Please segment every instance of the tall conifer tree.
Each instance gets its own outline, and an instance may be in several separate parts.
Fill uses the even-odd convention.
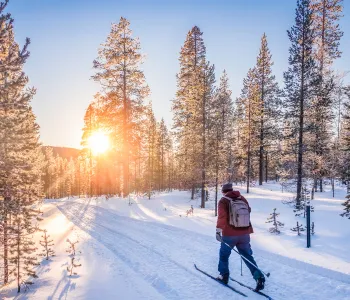
[[[332,121],[334,118],[333,108],[336,85],[332,71],[332,65],[335,59],[339,58],[341,55],[339,48],[340,40],[343,34],[339,26],[339,21],[341,17],[343,6],[342,7],[343,0],[312,0],[311,5],[313,12],[313,27],[315,31],[315,59],[317,66],[317,71],[319,78],[316,97],[315,97],[313,105],[318,108],[313,111],[312,117],[313,121],[313,129],[314,135],[313,139],[314,157],[314,165],[315,187],[317,190],[317,181],[319,180],[321,193],[322,191],[322,177],[326,175],[327,171],[326,162],[329,156],[332,132]]]
[[[8,2],[0,3],[0,38],[1,42],[0,57],[0,163],[0,226],[2,230],[0,239],[3,243],[3,252],[1,256],[3,260],[3,278],[5,284],[9,282],[11,273],[18,277],[26,267],[19,262],[31,254],[30,247],[26,247],[27,243],[27,235],[33,232],[33,220],[35,213],[32,207],[42,199],[42,184],[41,179],[43,164],[43,158],[39,142],[39,129],[31,108],[30,102],[36,91],[32,88],[27,88],[28,79],[23,71],[23,67],[29,56],[28,47],[30,41],[27,39],[22,50],[14,39],[13,20],[9,14],[3,14]],[[10,258],[14,262],[10,252],[18,258],[16,262],[16,272],[12,273],[13,269],[9,264]]]
[[[213,85],[215,81],[214,72],[214,66],[210,65],[206,60],[206,50],[200,29],[196,25],[188,33],[184,45],[181,50],[179,59],[180,63],[180,70],[177,76],[177,85],[178,87],[175,100],[173,101],[174,125],[175,132],[178,142],[178,155],[182,161],[183,171],[182,169],[183,179],[186,183],[187,187],[192,186],[192,197],[193,199],[195,187],[201,186],[201,207],[205,208],[205,190],[208,154],[207,143],[206,141],[208,132],[210,100],[213,95]]]
[[[243,88],[241,94],[236,103],[238,111],[237,117],[240,123],[239,128],[239,141],[240,155],[245,165],[245,174],[247,189],[247,193],[249,193],[251,181],[253,177],[253,159],[260,142],[259,135],[260,131],[259,131],[261,119],[261,107],[260,105],[261,101],[256,69],[249,69],[247,76],[243,82]]]
[[[342,204],[344,207],[344,212],[340,216],[346,217],[350,219],[350,85],[346,90],[347,100],[344,104],[343,122],[342,135],[342,149],[344,152],[344,172],[343,176],[347,179],[347,192],[346,201]]]
[[[220,79],[220,83],[218,88],[215,93],[215,95],[212,99],[210,115],[211,122],[210,127],[211,133],[208,142],[210,144],[211,154],[209,162],[210,162],[210,169],[211,169],[215,179],[215,215],[217,215],[218,185],[220,180],[224,179],[222,175],[228,168],[232,167],[230,163],[230,157],[232,146],[232,124],[234,108],[233,107],[233,103],[231,97],[232,92],[229,88],[228,77],[225,69]]]
[[[272,148],[273,144],[278,140],[279,130],[278,121],[281,117],[280,100],[280,92],[275,77],[272,73],[272,65],[273,67],[272,56],[268,47],[266,34],[264,34],[261,40],[261,46],[259,55],[257,59],[256,72],[256,79],[258,87],[260,112],[259,139],[259,185],[262,185],[263,181],[264,167],[264,162],[267,170],[267,160],[264,158],[267,157],[267,151]]]
[[[139,68],[142,62],[142,56],[140,53],[140,42],[132,36],[132,32],[129,27],[130,22],[122,16],[118,24],[112,24],[111,32],[108,36],[106,41],[98,51],[98,57],[94,62],[94,66],[96,73],[92,78],[101,84],[104,97],[101,98],[101,105],[105,105],[107,109],[117,113],[120,118],[117,122],[122,126],[116,125],[115,120],[108,125],[112,132],[116,130],[121,132],[115,133],[121,136],[122,149],[123,179],[123,192],[124,196],[129,195],[130,167],[130,159],[132,151],[137,150],[133,146],[135,139],[140,135],[140,124],[144,118],[144,100],[149,94],[149,89],[146,83],[143,71]]]
[[[312,22],[313,11],[310,4],[310,0],[298,0],[296,12],[295,23],[288,32],[288,36],[292,45],[289,50],[289,67],[288,71],[284,73],[285,85],[285,106],[287,110],[285,116],[289,121],[291,125],[291,138],[297,137],[297,184],[296,207],[300,206],[302,182],[304,175],[304,163],[303,158],[306,147],[305,132],[308,127],[307,120],[305,116],[308,109],[315,94],[316,75],[315,62],[313,52],[313,48],[315,36],[315,31]]]

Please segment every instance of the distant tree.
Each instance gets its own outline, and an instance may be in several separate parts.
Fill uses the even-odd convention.
[[[54,167],[53,169],[54,163],[54,159],[53,148],[51,147],[46,147],[43,149],[45,158],[44,163],[45,161],[44,174],[44,189],[46,198],[52,198],[52,192],[54,173],[53,175]]]
[[[164,190],[165,188],[167,164],[166,161],[166,155],[169,150],[170,146],[170,138],[168,130],[166,126],[163,117],[160,123],[159,122],[158,131],[158,139],[159,151],[160,161],[159,159],[160,165],[160,182],[159,187],[160,185],[160,190]]]

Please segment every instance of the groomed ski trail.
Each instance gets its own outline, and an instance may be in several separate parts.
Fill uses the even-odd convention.
[[[193,269],[193,262],[199,262],[208,272],[217,273],[216,269],[219,245],[213,238],[190,231],[154,222],[142,221],[120,216],[111,210],[93,205],[88,201],[84,203],[70,201],[58,203],[57,207],[73,224],[111,251],[118,261],[129,267],[138,278],[125,278],[137,285],[138,280],[145,280],[158,293],[161,299],[213,299],[230,297],[230,299],[244,299],[239,295],[234,295],[208,278],[204,278]],[[327,270],[321,275],[307,271],[309,265],[305,264],[306,271],[302,270],[299,262],[296,268],[275,260],[267,255],[267,257],[257,257],[258,264],[261,268],[271,272],[272,274],[266,285],[266,291],[273,299],[350,299],[350,289],[349,285],[344,282],[325,276]],[[231,272],[239,272],[239,260],[233,252],[230,261]],[[242,282],[249,285],[254,285],[254,282],[245,270]],[[252,292],[246,292],[250,299],[261,299],[262,297]],[[309,282],[307,291],[304,289],[306,281]],[[319,297],[322,290],[322,298]],[[347,280],[347,276],[343,277]]]

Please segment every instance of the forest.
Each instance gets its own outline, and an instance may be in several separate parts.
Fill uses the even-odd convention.
[[[338,23],[343,17],[344,0],[296,0],[295,21],[291,28],[286,28],[289,40],[288,67],[283,73],[284,82],[278,82],[273,71],[274,57],[269,48],[269,37],[262,32],[260,49],[256,49],[256,62],[247,72],[241,83],[243,87],[239,96],[235,98],[229,86],[230,75],[224,70],[219,78],[215,78],[215,63],[207,59],[207,45],[199,25],[188,29],[178,55],[177,90],[172,100],[172,126],[167,126],[164,119],[157,120],[153,112],[151,92],[142,68],[144,58],[139,40],[133,35],[131,22],[123,17],[111,25],[110,32],[96,52],[96,59],[91,62],[94,74],[91,79],[98,84],[99,89],[85,111],[80,150],[70,158],[61,157],[52,147],[41,145],[38,126],[31,104],[37,90],[27,85],[29,80],[23,69],[29,56],[30,38],[21,46],[16,42],[14,21],[6,9],[9,0],[0,3],[0,258],[0,283],[5,285],[15,279],[19,287],[33,284],[27,277],[36,278],[34,269],[38,264],[32,234],[39,230],[38,223],[43,218],[40,206],[44,199],[82,197],[116,196],[126,198],[136,195],[149,199],[157,192],[179,190],[190,191],[189,198],[200,199],[200,207],[205,208],[209,200],[220,201],[220,185],[228,181],[243,186],[248,194],[251,188],[273,181],[294,192],[293,205],[297,211],[304,209],[308,194],[323,192],[325,185],[335,186],[337,180],[347,185],[347,195],[343,203],[343,212],[339,217],[350,218],[350,86],[346,79],[347,74],[334,69],[334,61],[350,53],[339,50],[344,32]]]

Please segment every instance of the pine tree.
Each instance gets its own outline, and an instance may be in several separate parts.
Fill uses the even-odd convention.
[[[54,250],[50,247],[54,246],[53,240],[49,237],[51,236],[47,234],[47,230],[39,230],[43,232],[42,239],[41,241],[40,239],[40,244],[43,248],[42,252],[42,256],[46,257],[46,260],[49,260],[49,257],[55,256],[55,254]]]
[[[109,129],[116,136],[121,136],[122,138],[115,147],[122,146],[122,158],[120,162],[123,166],[123,196],[129,195],[130,175],[130,157],[135,148],[133,144],[139,135],[140,125],[144,117],[144,99],[149,95],[149,90],[143,72],[139,69],[142,62],[142,56],[140,53],[140,44],[138,40],[132,37],[132,33],[129,27],[130,23],[122,16],[118,24],[112,24],[111,32],[108,36],[106,41],[99,50],[98,57],[94,62],[94,66],[96,73],[92,78],[101,84],[103,93],[100,99],[103,110],[108,115],[114,115],[117,119],[105,120]]]
[[[95,103],[91,103],[88,107],[85,113],[84,120],[84,126],[82,130],[83,131],[81,143],[82,149],[81,153],[82,157],[86,160],[88,164],[89,174],[88,178],[89,180],[89,194],[91,198],[93,194],[93,176],[95,173],[94,166],[95,166],[93,158],[92,150],[89,144],[89,140],[92,135],[98,128],[97,113],[97,109]]]
[[[44,189],[46,198],[52,198],[52,189],[53,183],[54,159],[53,148],[51,147],[45,147],[43,148],[45,159],[44,179]]]
[[[178,144],[178,157],[180,157],[183,177],[182,178],[186,183],[187,187],[191,186],[193,200],[195,190],[199,185],[201,188],[201,207],[205,208],[205,190],[207,170],[208,156],[207,141],[209,129],[209,114],[211,99],[213,96],[213,85],[215,81],[214,72],[214,67],[207,62],[206,57],[206,50],[200,29],[196,25],[188,33],[184,45],[181,50],[179,59],[180,63],[180,71],[177,75],[177,83],[178,89],[176,94],[176,98],[173,102],[174,124],[175,134]]]
[[[286,110],[285,118],[291,123],[291,134],[288,138],[297,139],[297,184],[296,207],[300,205],[302,182],[304,175],[304,162],[303,157],[306,147],[305,133],[308,127],[306,116],[307,111],[310,107],[311,102],[315,94],[315,87],[317,79],[315,66],[315,62],[313,54],[313,48],[315,36],[315,31],[312,25],[312,20],[313,12],[310,6],[310,0],[298,0],[296,12],[295,24],[288,32],[288,36],[291,42],[289,62],[290,68],[284,73],[285,85],[285,104]]]
[[[347,194],[346,198],[347,200],[342,204],[345,208],[344,207],[344,211],[341,215],[341,216],[350,218],[350,85],[346,90],[346,92],[348,99],[346,103],[344,103],[343,123],[342,142],[342,149],[344,152],[345,161],[344,168],[344,175],[343,175],[347,180]]]
[[[0,217],[2,230],[0,239],[3,243],[3,252],[1,256],[3,260],[3,279],[5,284],[9,282],[11,273],[15,274],[19,283],[22,272],[30,265],[31,258],[28,258],[28,265],[25,260],[27,256],[30,257],[31,249],[27,236],[32,233],[33,228],[31,220],[36,216],[32,208],[42,197],[42,187],[41,178],[43,166],[43,157],[38,140],[39,136],[39,128],[35,121],[35,117],[30,106],[30,102],[35,93],[35,89],[27,87],[28,79],[23,71],[23,67],[29,56],[28,47],[31,40],[27,39],[22,50],[14,39],[13,20],[9,14],[4,14],[8,1],[0,3],[0,38],[1,42],[0,71],[0,165]],[[9,266],[10,258],[17,268],[16,272],[12,273]],[[13,253],[12,258],[9,252]]]
[[[231,91],[229,88],[228,77],[225,69],[220,79],[220,83],[215,95],[212,99],[210,115],[211,123],[209,125],[211,132],[209,136],[210,149],[213,149],[209,162],[211,162],[210,169],[213,170],[215,181],[215,217],[217,214],[218,184],[220,179],[223,181],[222,170],[227,168],[230,164],[229,157],[231,153],[232,145],[232,136],[231,132],[232,128],[233,112],[234,112],[232,99],[231,98]]]
[[[202,76],[202,81],[203,94],[200,100],[201,113],[200,120],[201,127],[202,149],[202,156],[201,167],[202,171],[201,190],[201,207],[204,208],[205,206],[205,202],[207,198],[206,194],[207,186],[208,160],[210,151],[208,144],[209,132],[210,134],[209,127],[211,122],[210,117],[210,105],[212,101],[214,94],[214,87],[215,79],[214,66],[207,62],[204,68]]]
[[[160,189],[162,192],[165,188],[166,176],[167,176],[166,171],[167,164],[166,163],[166,157],[168,150],[169,152],[170,144],[170,139],[167,127],[166,127],[163,117],[159,125],[158,143],[159,147],[160,157],[160,182],[159,187],[160,185]]]
[[[291,231],[296,232],[297,232],[298,236],[300,236],[302,231],[306,231],[305,230],[302,224],[300,224],[300,226],[298,221],[296,227],[292,228]]]
[[[260,105],[259,88],[257,84],[256,69],[249,69],[247,76],[244,80],[241,95],[237,100],[237,107],[239,112],[236,116],[239,121],[239,131],[240,137],[237,138],[239,151],[242,151],[240,155],[245,162],[246,168],[246,177],[247,193],[249,193],[251,180],[254,176],[253,171],[253,159],[259,144]]]
[[[260,117],[259,132],[259,185],[263,185],[264,163],[268,171],[268,163],[267,158],[268,149],[272,150],[274,144],[278,141],[279,131],[278,122],[281,116],[280,101],[280,92],[275,77],[272,73],[272,65],[273,67],[272,56],[268,47],[266,34],[264,34],[261,40],[261,46],[259,55],[257,59],[257,64],[255,69],[257,85],[259,96]],[[265,179],[267,182],[267,174],[265,174]]]
[[[69,255],[74,257],[76,254],[76,244],[80,242],[79,241],[75,241],[75,242],[70,241],[70,239],[67,239],[66,241],[68,244],[68,249],[65,251],[70,254]]]
[[[334,60],[340,57],[341,53],[339,49],[339,42],[343,34],[339,26],[339,21],[341,17],[342,9],[342,0],[312,0],[311,5],[313,12],[313,21],[312,25],[315,32],[315,59],[317,66],[317,72],[319,77],[316,96],[313,105],[318,108],[314,110],[312,115],[313,123],[312,127],[314,132],[313,144],[314,152],[314,164],[315,188],[317,191],[317,181],[319,181],[321,193],[323,190],[323,182],[322,177],[327,175],[327,169],[326,162],[329,157],[332,132],[332,121],[334,118],[333,106],[334,102],[334,95],[336,87],[334,76],[331,69]]]
[[[147,180],[146,187],[148,199],[152,198],[151,197],[152,192],[154,188],[154,178],[155,160],[155,155],[157,148],[157,124],[151,105],[151,103],[148,108],[147,126],[146,139],[146,143],[148,147],[147,152],[147,167],[146,165]]]
[[[268,217],[266,223],[273,223],[273,226],[275,227],[271,227],[269,230],[270,233],[273,233],[280,234],[280,227],[283,227],[284,225],[285,224],[281,222],[277,220],[277,219],[280,214],[281,213],[276,213],[276,209],[275,207],[273,213],[270,214],[270,217]]]
[[[16,208],[13,212],[9,234],[13,237],[9,243],[11,256],[9,260],[11,264],[10,274],[15,276],[17,284],[17,292],[21,292],[21,285],[24,285],[25,289],[34,283],[32,280],[28,279],[28,277],[37,278],[36,273],[33,268],[39,265],[35,253],[37,249],[32,235],[37,230],[31,223],[33,219],[37,216],[37,211],[30,209],[22,209],[27,206],[25,205],[22,200],[17,199]]]
[[[312,0],[310,4],[313,11],[313,25],[315,32],[315,40],[316,50],[315,54],[321,74],[323,75],[328,72],[334,60],[341,57],[341,53],[339,49],[339,42],[343,34],[339,25],[339,21],[342,16],[343,4],[343,0]]]
[[[71,258],[71,263],[68,267],[67,265],[67,271],[69,272],[69,276],[76,275],[78,275],[76,271],[73,271],[77,268],[82,266],[82,264],[78,264],[73,261],[75,261],[75,257],[73,255]]]

